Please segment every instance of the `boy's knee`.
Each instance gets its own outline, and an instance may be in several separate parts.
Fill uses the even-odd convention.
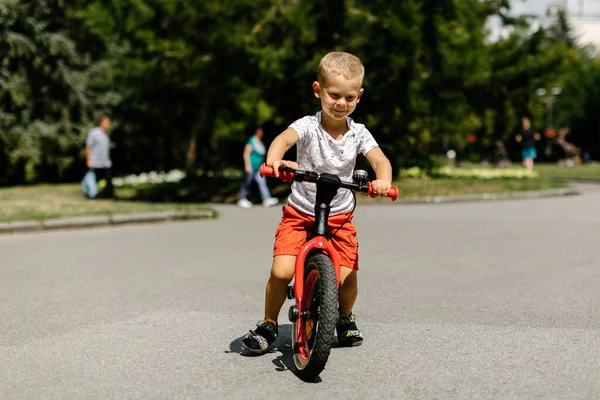
[[[271,278],[283,281],[291,281],[294,275],[295,267],[295,256],[278,256],[274,257],[273,264],[271,270]]]
[[[358,284],[357,283],[357,270],[342,266],[340,269],[340,286],[344,288],[344,289],[348,289],[357,288]]]

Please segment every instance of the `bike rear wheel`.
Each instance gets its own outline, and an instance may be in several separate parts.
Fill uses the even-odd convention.
[[[314,379],[322,372],[328,359],[334,338],[334,334],[338,318],[338,293],[336,273],[332,262],[326,254],[314,252],[310,254],[305,263],[304,280],[303,307],[304,311],[293,324],[292,341],[294,360],[299,375],[305,379]]]

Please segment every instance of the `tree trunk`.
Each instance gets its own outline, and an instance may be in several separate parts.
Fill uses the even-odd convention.
[[[197,148],[197,138],[195,134],[191,136],[189,141],[188,148],[186,156],[186,169],[189,171],[193,170],[196,162]]]

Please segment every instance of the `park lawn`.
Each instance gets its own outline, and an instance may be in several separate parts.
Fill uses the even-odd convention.
[[[58,184],[56,185],[38,185],[0,188],[0,221],[29,220],[42,220],[51,218],[102,215],[127,214],[139,212],[146,212],[172,210],[189,211],[204,210],[208,208],[206,205],[198,204],[174,203],[158,203],[124,200],[112,200],[98,199],[90,200],[83,198],[80,184]],[[117,195],[128,195],[128,190],[117,190]]]
[[[550,179],[562,179],[587,180],[600,181],[600,163],[592,163],[585,165],[580,164],[572,167],[571,168],[559,167],[555,164],[543,164],[539,163],[534,166],[535,172],[536,170],[541,178]]]
[[[106,200],[102,199],[88,200],[82,196],[79,184],[62,184],[58,185],[41,185],[23,186],[0,189],[0,221],[29,220],[39,220],[53,218],[92,215],[107,215],[154,211],[175,210],[183,210],[187,211],[208,209],[208,204],[200,202],[190,202],[188,197],[178,198],[168,189],[170,201],[139,201],[145,196],[138,196],[138,190],[131,187],[125,188],[117,188],[117,194],[121,200]],[[432,196],[444,196],[475,193],[493,193],[515,191],[548,189],[568,186],[560,181],[549,181],[536,179],[485,181],[470,179],[410,179],[397,181],[401,198],[414,198]],[[232,181],[226,196],[211,199],[207,202],[234,203],[237,199],[238,183]],[[273,185],[273,194],[283,199],[289,192],[289,184]],[[361,203],[373,201],[358,193],[357,197]],[[179,187],[179,193],[187,193],[186,188]]]
[[[462,195],[490,193],[518,192],[544,190],[569,187],[567,182],[556,180],[533,179],[480,180],[476,179],[448,178],[430,179],[407,178],[393,183],[399,188],[399,198],[408,199],[416,199],[425,197]],[[364,196],[357,196],[358,199],[364,199]],[[369,198],[363,201],[371,201]]]
[[[31,220],[92,215],[108,215],[155,211],[174,210],[190,211],[208,209],[210,204],[222,203],[229,204],[237,202],[240,183],[239,179],[211,178],[204,177],[185,180],[178,183],[171,183],[123,187],[115,189],[120,200],[88,200],[83,197],[79,184],[36,185],[4,188],[0,188],[0,221]],[[429,178],[404,178],[393,183],[399,187],[399,198],[416,199],[425,197],[541,190],[568,187],[567,179],[594,180],[600,181],[600,164],[579,165],[571,168],[563,168],[553,164],[545,164],[537,163],[534,170],[539,174],[538,178],[518,179]],[[268,178],[273,195],[283,199],[289,194],[290,185],[273,178]],[[356,194],[359,202],[383,201],[383,199],[371,200],[360,194]],[[258,201],[255,186],[251,193],[254,202]]]

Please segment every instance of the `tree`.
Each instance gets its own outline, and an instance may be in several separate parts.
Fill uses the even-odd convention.
[[[482,151],[497,139],[511,140],[521,115],[531,115],[535,126],[543,127],[545,109],[534,91],[540,87],[564,86],[559,104],[570,106],[557,108],[556,120],[572,124],[584,118],[579,111],[596,105],[591,88],[581,95],[586,85],[596,85],[594,59],[576,46],[565,15],[558,13],[556,23],[549,28],[532,30],[528,17],[513,18],[508,15],[509,0],[337,0],[325,2],[314,0],[110,0],[73,0],[0,0],[0,164],[5,182],[18,183],[34,179],[53,181],[74,178],[83,172],[83,138],[96,112],[113,114],[114,161],[116,174],[187,167],[190,172],[229,166],[240,167],[242,146],[256,124],[267,124],[267,137],[280,131],[297,118],[318,111],[319,105],[311,90],[320,57],[335,49],[357,54],[366,66],[365,94],[353,118],[367,125],[397,168],[406,165],[431,166],[440,153],[449,147],[459,150],[467,145],[467,135],[477,136],[476,151]],[[490,44],[484,24],[492,15],[512,30],[510,34]]]
[[[96,89],[103,85],[98,81],[104,81],[103,63],[97,63],[78,49],[78,45],[70,35],[69,29],[75,30],[70,15],[74,10],[61,2],[38,0],[23,1],[3,0],[0,4],[0,75],[0,96],[3,106],[0,112],[0,137],[3,165],[2,183],[21,183],[34,180],[57,181],[62,180],[78,158],[83,129],[93,117],[93,112],[107,101]]]

